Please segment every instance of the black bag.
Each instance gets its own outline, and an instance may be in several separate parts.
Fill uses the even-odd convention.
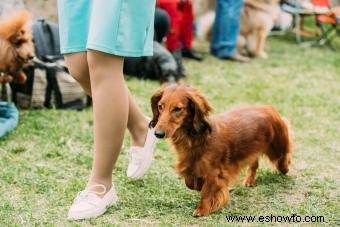
[[[33,34],[35,46],[36,57],[39,61],[35,61],[33,65],[24,70],[27,76],[27,80],[25,84],[12,84],[13,96],[13,101],[21,108],[38,108],[42,107],[53,108],[64,108],[81,109],[85,107],[87,102],[87,97],[83,90],[77,82],[68,73],[63,57],[60,53],[59,31],[57,25],[52,23],[48,23],[43,20],[38,20],[33,25]]]
[[[153,52],[153,56],[143,57],[129,57],[125,58],[124,65],[124,73],[128,75],[136,76],[140,78],[147,79],[157,80],[162,81],[166,81],[172,77],[177,81],[180,77],[178,70],[178,66],[176,61],[172,54],[158,42],[154,41],[153,46],[154,51]]]

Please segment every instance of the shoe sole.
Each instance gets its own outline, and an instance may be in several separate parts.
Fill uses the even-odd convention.
[[[106,206],[100,210],[95,212],[88,213],[84,213],[76,215],[75,215],[72,217],[68,217],[67,219],[71,221],[83,220],[88,219],[96,218],[104,214],[107,210],[109,208],[112,206],[116,205],[118,201],[118,199],[116,195],[114,195],[113,200]]]

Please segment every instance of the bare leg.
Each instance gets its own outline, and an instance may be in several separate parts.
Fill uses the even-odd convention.
[[[123,58],[91,50],[87,52],[87,58],[89,67],[93,104],[94,130],[94,154],[92,170],[88,185],[95,183],[105,184],[110,189],[112,180],[112,170],[120,151],[123,140],[128,118],[129,99],[123,75]]]
[[[79,83],[87,95],[91,96],[91,87],[89,71],[87,60],[86,52],[78,52],[76,53],[68,54],[64,55],[64,57],[70,73],[75,80]]]
[[[131,135],[132,145],[135,146],[144,146],[145,141],[148,129],[149,120],[147,119],[146,118],[137,105],[128,89],[127,88],[129,99],[129,107],[128,120],[127,127]]]
[[[127,126],[131,134],[132,144],[134,146],[142,146],[144,145],[147,129],[148,122],[138,107],[129,91],[128,90],[129,96],[129,111],[128,124]],[[91,85],[88,65],[86,52],[77,52],[79,53],[66,54],[64,57],[71,75],[77,80],[87,94],[87,95],[91,96]]]

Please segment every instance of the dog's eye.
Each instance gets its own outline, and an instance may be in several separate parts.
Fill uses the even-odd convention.
[[[18,47],[22,45],[24,42],[23,40],[16,40],[14,43],[14,45]]]
[[[158,105],[158,110],[161,111],[163,110],[163,106],[162,105]]]
[[[175,107],[173,110],[173,112],[176,112],[177,113],[181,111],[183,109],[179,107]]]

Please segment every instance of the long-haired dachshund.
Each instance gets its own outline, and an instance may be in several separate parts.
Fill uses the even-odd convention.
[[[188,188],[200,191],[201,199],[198,207],[194,210],[193,215],[198,216],[206,215],[222,208],[229,199],[228,185],[236,180],[241,168],[248,166],[248,172],[244,182],[244,186],[251,186],[255,184],[256,173],[260,156],[264,153],[282,174],[286,174],[289,170],[291,152],[291,142],[288,132],[288,126],[277,111],[272,106],[254,106],[238,108],[218,115],[210,116],[212,109],[204,96],[197,90],[189,87],[173,85],[159,90],[151,97],[151,104],[153,116],[150,126],[155,128],[156,137],[170,139],[176,151],[177,157],[176,169],[179,175],[183,177]]]

